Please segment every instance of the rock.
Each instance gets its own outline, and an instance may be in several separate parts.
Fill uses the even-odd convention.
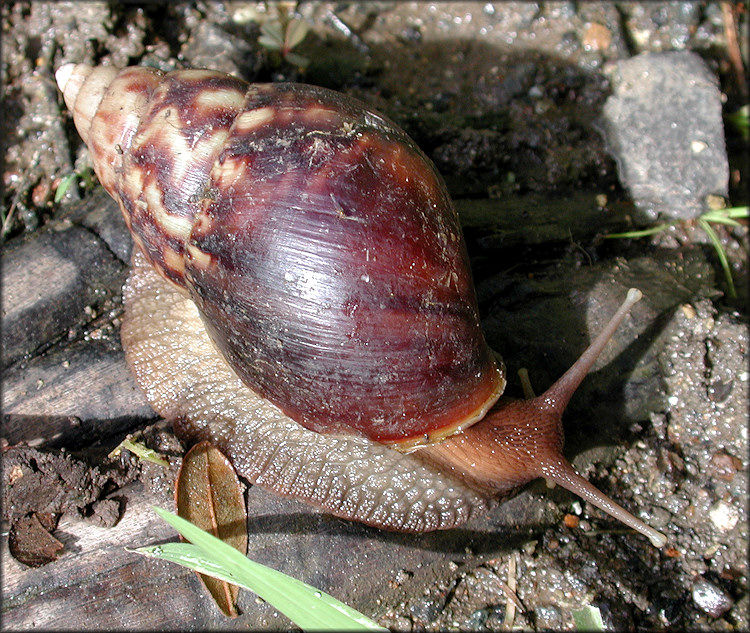
[[[723,590],[704,578],[699,578],[693,586],[692,593],[693,600],[699,608],[714,618],[719,618],[731,608],[733,601],[731,597]]]
[[[676,52],[644,53],[618,63],[613,78],[614,92],[606,101],[599,124],[606,138],[610,152],[617,162],[620,180],[632,197],[643,221],[652,222],[660,216],[687,219],[694,218],[707,210],[705,200],[709,193],[727,197],[729,169],[723,130],[721,95],[717,79],[696,53]]]
[[[86,315],[84,309],[88,307],[90,317],[107,298],[118,293],[124,279],[124,267],[112,255],[105,244],[83,227],[73,226],[65,230],[43,232],[34,240],[13,242],[4,252],[2,282],[3,291],[2,302],[3,332],[2,341],[4,367],[44,347],[66,333],[68,329],[80,324]]]
[[[709,510],[709,517],[711,521],[719,531],[726,532],[734,528],[739,520],[739,511],[735,508],[720,500],[713,505]]]

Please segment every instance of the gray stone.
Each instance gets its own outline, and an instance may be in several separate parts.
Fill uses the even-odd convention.
[[[113,258],[106,245],[85,229],[74,226],[65,230],[43,232],[34,240],[14,242],[5,249],[3,260],[2,285],[4,290],[2,298],[3,333],[2,342],[4,367],[45,347],[85,320],[84,308],[89,307],[89,314],[95,314],[108,298],[118,293],[124,279],[124,266]]]
[[[731,608],[733,601],[729,595],[719,587],[703,578],[699,578],[694,585],[692,592],[693,600],[699,608],[714,618],[720,617]]]
[[[618,63],[612,77],[614,91],[605,104],[600,125],[608,143],[608,149],[617,162],[620,180],[633,199],[642,221],[651,222],[661,216],[686,219],[694,218],[707,210],[705,199],[710,193],[727,197],[729,170],[723,131],[721,96],[717,79],[697,54],[686,52],[645,53]]]

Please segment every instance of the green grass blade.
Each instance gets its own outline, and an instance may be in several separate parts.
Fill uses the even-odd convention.
[[[728,288],[728,294],[733,299],[737,297],[730,266],[723,247],[719,238],[714,230],[704,218],[700,218],[699,221],[700,225],[709,237],[716,251],[725,275]]]
[[[741,226],[741,224],[732,218],[712,215],[711,216],[705,215],[701,217],[706,221],[721,224],[723,224],[735,227]]]
[[[735,218],[746,218],[750,217],[750,207],[746,206],[742,206],[738,207],[731,207],[723,210],[727,213],[728,217]]]
[[[749,214],[747,205],[744,207],[734,207],[730,208],[713,210],[706,213],[701,216],[705,221],[726,224],[732,226],[742,226],[735,218],[739,218],[743,219],[748,218]]]
[[[77,177],[77,173],[70,173],[61,179],[56,190],[54,198],[54,203],[56,204],[60,202],[71,185]]]
[[[159,546],[136,549],[137,553],[170,561],[243,587],[255,593],[293,621],[297,626],[307,631],[357,630],[362,631],[387,631],[372,620],[329,595],[287,575],[250,560],[235,549],[183,519],[158,507],[153,507],[154,511],[193,544],[172,543]]]
[[[651,228],[643,230],[609,234],[603,237],[609,239],[616,238],[640,238],[658,233],[664,230],[670,226],[670,224],[661,224]]]

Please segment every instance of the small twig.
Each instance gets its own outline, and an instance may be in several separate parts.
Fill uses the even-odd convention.
[[[508,563],[507,584],[500,581],[504,592],[507,598],[506,609],[503,625],[506,630],[512,630],[516,613],[516,609],[523,612],[523,606],[516,594],[516,552],[512,552],[509,558]]]
[[[589,266],[593,266],[593,261],[590,254],[586,250],[586,249],[574,240],[572,235],[572,231],[568,228],[570,242],[574,247],[584,253],[588,261]]]
[[[16,192],[8,212],[3,221],[2,228],[2,236],[5,236],[11,223],[12,218],[14,214],[19,198],[23,190],[20,187]]]
[[[9,229],[10,229],[12,217],[19,202],[21,194],[28,191],[27,183],[33,182],[30,178],[20,181],[7,215],[5,217],[2,224],[2,236],[4,237]],[[34,176],[34,171],[38,165],[40,158],[40,151],[36,150],[33,156],[29,167],[26,171]]]

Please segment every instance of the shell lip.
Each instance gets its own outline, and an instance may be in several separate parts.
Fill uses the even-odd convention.
[[[483,419],[489,411],[497,402],[504,391],[506,385],[505,372],[505,366],[500,356],[496,354],[495,357],[497,365],[497,380],[493,389],[487,398],[477,407],[472,411],[455,422],[416,436],[409,437],[396,441],[382,442],[386,445],[403,453],[408,454],[430,445],[440,442],[449,437],[465,430]]]

